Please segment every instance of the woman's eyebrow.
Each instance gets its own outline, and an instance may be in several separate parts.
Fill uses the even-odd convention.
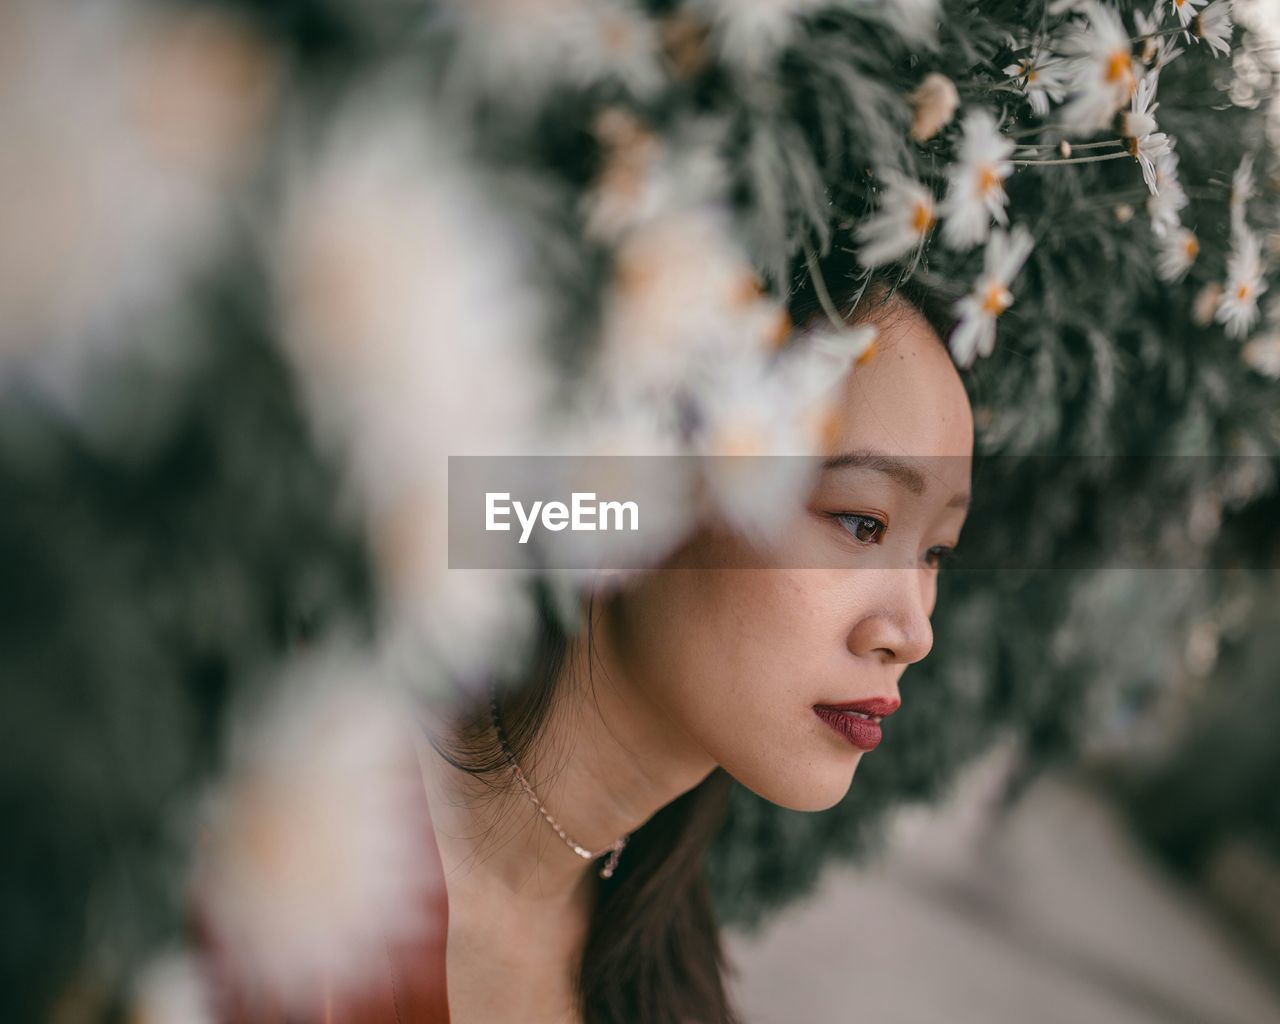
[[[886,474],[915,495],[923,494],[927,487],[925,476],[905,460],[876,451],[856,451],[833,456],[825,459],[822,467],[826,470],[849,468],[860,468],[869,469]],[[970,501],[969,492],[956,493],[947,503],[946,507],[968,508]]]
[[[829,470],[849,468],[862,468],[874,470],[888,475],[912,493],[918,495],[923,493],[927,487],[924,475],[903,460],[881,453],[870,451],[857,451],[830,457],[824,461],[823,468]]]

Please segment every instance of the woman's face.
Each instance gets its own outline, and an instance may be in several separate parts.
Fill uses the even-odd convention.
[[[941,342],[915,308],[899,300],[882,309],[875,355],[847,376],[837,440],[808,505],[778,548],[761,552],[725,530],[706,529],[670,563],[712,567],[652,572],[615,603],[614,642],[628,681],[669,727],[673,755],[707,755],[758,796],[798,811],[827,809],[845,796],[861,757],[879,736],[874,722],[814,708],[879,699],[889,708],[913,696],[899,687],[907,666],[924,658],[932,647],[931,615],[936,599],[939,549],[956,545],[965,518],[973,448],[972,414],[963,384]]]

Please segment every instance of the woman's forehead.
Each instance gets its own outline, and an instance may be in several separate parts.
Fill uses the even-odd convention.
[[[827,455],[867,449],[914,457],[971,457],[973,449],[973,416],[967,392],[949,354],[922,316],[910,307],[876,324],[880,330],[872,356],[852,368],[846,377],[839,414]]]

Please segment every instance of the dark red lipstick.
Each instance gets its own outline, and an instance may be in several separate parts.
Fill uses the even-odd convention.
[[[861,701],[832,705],[814,705],[814,711],[822,720],[851,744],[864,751],[874,750],[882,740],[881,720],[897,711],[901,702],[891,698],[872,698]]]

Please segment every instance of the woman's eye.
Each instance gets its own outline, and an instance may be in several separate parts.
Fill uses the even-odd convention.
[[[874,543],[887,527],[882,521],[870,516],[859,514],[837,514],[835,517],[854,539],[862,543]]]
[[[953,561],[957,557],[955,548],[948,546],[937,546],[930,549],[926,554],[926,560],[931,568],[940,569],[945,565]]]

